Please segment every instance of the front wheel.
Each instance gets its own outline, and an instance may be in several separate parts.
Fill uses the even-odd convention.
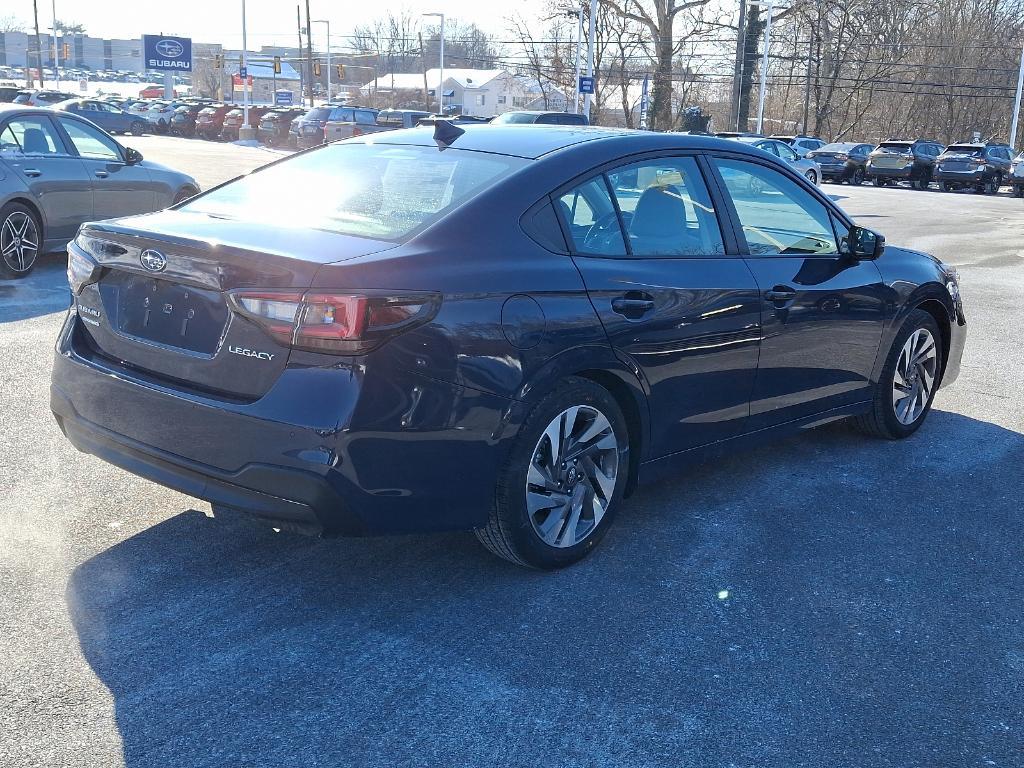
[[[816,173],[812,170],[808,170],[805,174],[805,178],[812,184],[818,186],[818,178]]]
[[[609,391],[586,379],[569,378],[540,401],[526,419],[498,481],[495,505],[486,526],[475,531],[478,539],[489,551],[515,564],[542,569],[557,569],[582,559],[603,538],[621,502],[629,466],[629,441],[625,418]]]
[[[940,381],[943,368],[941,338],[935,319],[924,310],[913,310],[905,320],[890,349],[872,400],[872,407],[868,413],[854,418],[854,425],[866,434],[887,439],[902,439],[914,433],[923,423],[929,412]]]
[[[141,121],[133,121],[130,126],[130,133],[134,136],[142,136],[145,130],[145,124]]]
[[[858,186],[862,185],[865,179],[864,173],[862,169],[856,168],[850,178],[849,183],[854,186]]]

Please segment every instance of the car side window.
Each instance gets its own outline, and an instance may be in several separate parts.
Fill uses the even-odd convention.
[[[777,156],[779,155],[779,153],[775,146],[773,142],[759,142],[756,146],[757,148]]]
[[[610,172],[607,176],[620,211],[632,255],[639,257],[665,256],[670,257],[689,256],[724,255],[724,245],[711,199],[696,161],[691,157],[668,157],[638,162]]]
[[[789,147],[781,143],[775,146],[778,155],[785,161],[792,162],[798,160],[798,155]]]
[[[617,213],[611,199],[603,176],[599,176],[573,188],[558,198],[557,205],[569,231],[575,252],[588,255],[623,256],[627,253]]]
[[[750,162],[726,158],[714,158],[714,162],[723,180],[734,205],[750,255],[755,256],[837,254],[838,248],[828,209],[800,184],[773,169]]]
[[[120,149],[114,141],[98,130],[74,120],[61,119],[61,123],[71,140],[79,155],[84,158],[105,160],[117,162],[122,160]]]
[[[46,117],[24,116],[9,120],[0,137],[0,151],[28,155],[41,156],[59,154],[65,154],[67,150],[51,122]]]
[[[377,121],[376,116],[373,112],[362,110],[355,110],[355,123],[365,125],[375,125]]]

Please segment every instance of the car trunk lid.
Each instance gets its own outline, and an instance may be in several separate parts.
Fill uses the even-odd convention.
[[[83,288],[76,301],[84,329],[95,350],[122,364],[154,376],[195,389],[245,399],[256,399],[268,390],[286,366],[290,350],[255,323],[232,311],[228,292],[291,289],[300,297],[323,264],[367,255],[394,247],[390,242],[251,221],[242,221],[180,211],[166,211],[143,217],[88,225],[78,242],[93,238],[104,246],[88,251],[103,268],[98,281]]]

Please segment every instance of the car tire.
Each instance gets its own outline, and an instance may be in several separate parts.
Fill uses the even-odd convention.
[[[172,205],[176,205],[198,194],[198,190],[196,188],[189,186],[184,186],[175,195],[172,201]]]
[[[808,170],[805,174],[805,178],[813,185],[817,186],[819,183],[818,175],[812,170]]]
[[[850,177],[849,181],[850,185],[857,186],[861,186],[865,179],[864,173],[860,168],[856,168]]]
[[[952,184],[948,182],[941,182],[940,187],[942,192],[951,192],[955,190]]]
[[[140,121],[133,121],[130,126],[130,133],[134,136],[142,136],[145,130],[145,125]]]
[[[925,191],[929,189],[930,185],[930,179],[926,177],[922,176],[911,184],[914,188],[920,191]]]
[[[629,436],[624,416],[611,393],[588,379],[570,377],[542,398],[529,414],[519,432],[497,484],[495,502],[488,523],[475,531],[477,538],[492,553],[515,564],[545,570],[567,566],[586,556],[604,537],[620,506],[629,471]],[[560,462],[561,457],[575,455],[574,461]]]
[[[21,279],[31,273],[43,249],[42,227],[36,213],[21,203],[12,202],[0,208],[0,278],[9,279]],[[26,246],[25,240],[36,245],[34,249]]]
[[[891,346],[872,398],[871,409],[868,413],[854,417],[853,424],[860,431],[871,436],[894,440],[909,437],[922,425],[930,411],[933,400],[940,384],[943,368],[942,336],[935,320],[929,313],[922,310],[913,310],[904,321]],[[923,361],[908,372],[908,364],[918,359]],[[916,398],[912,403],[907,403],[911,396]]]
[[[1012,193],[1011,193],[1014,198],[1020,198],[1024,197],[1024,185],[1014,184],[1012,187]]]
[[[1000,173],[996,173],[985,186],[985,193],[989,195],[997,195],[1000,187],[1002,186],[1002,178]]]
[[[874,177],[872,181],[876,187],[882,187],[886,186],[886,180],[879,177]]]

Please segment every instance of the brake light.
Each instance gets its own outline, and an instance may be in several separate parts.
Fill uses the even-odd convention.
[[[379,346],[391,338],[432,320],[440,304],[440,296],[432,293],[398,293],[374,291],[356,293],[316,290],[303,293],[291,291],[237,291],[229,294],[229,303],[233,310],[255,322],[280,343],[297,349],[338,354],[363,354]]]
[[[352,131],[352,135],[353,137],[362,135],[363,133],[362,129],[358,126],[354,126]]]

